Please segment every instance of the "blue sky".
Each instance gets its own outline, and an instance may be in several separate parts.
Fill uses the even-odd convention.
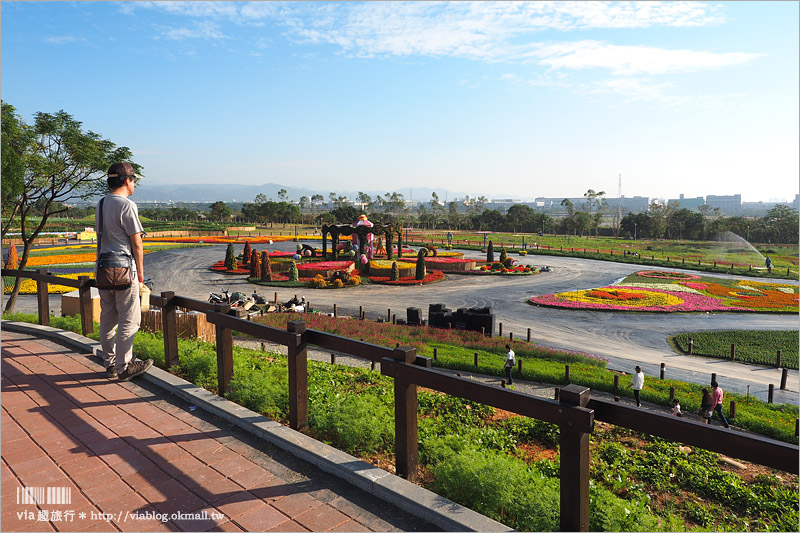
[[[130,148],[152,183],[276,183],[325,191],[366,190],[392,191],[425,186],[496,198],[582,195],[589,187],[617,196],[618,174],[622,174],[623,194],[670,198],[741,193],[746,201],[794,198],[800,187],[798,2],[458,2],[454,3],[176,2],[1,2],[2,97],[30,122],[35,112],[65,110],[103,137]]]

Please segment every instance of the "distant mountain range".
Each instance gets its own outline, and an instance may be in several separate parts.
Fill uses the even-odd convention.
[[[320,193],[328,203],[330,192],[335,192],[337,196],[345,196],[349,199],[356,199],[358,192],[364,192],[373,198],[378,195],[382,196],[388,191],[368,190],[357,191],[347,190],[330,190],[322,191],[288,186],[272,183],[257,185],[229,184],[201,184],[193,185],[171,184],[155,184],[145,182],[137,186],[133,199],[138,203],[163,202],[252,202],[258,194],[264,194],[268,199],[279,201],[278,191],[285,188],[289,201],[296,201],[303,196],[309,197]],[[400,194],[407,200],[429,201],[434,191],[442,202],[466,197],[468,193],[448,191],[441,189],[422,187],[390,190]]]

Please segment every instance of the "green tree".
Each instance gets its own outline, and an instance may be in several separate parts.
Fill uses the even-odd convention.
[[[512,232],[523,231],[532,231],[533,221],[535,213],[533,209],[527,205],[523,204],[514,204],[507,209],[506,216],[507,220]]]
[[[461,216],[458,211],[458,205],[456,201],[451,201],[448,205],[448,211],[447,220],[449,229],[460,229]]]
[[[2,215],[8,219],[2,226],[2,237],[4,240],[6,234],[18,212],[20,205],[17,201],[23,193],[25,174],[25,159],[33,150],[34,144],[32,131],[16,113],[15,107],[2,101],[2,133],[0,137],[2,144],[0,151],[2,162],[2,169],[0,170],[2,191]]]
[[[278,197],[280,200],[285,202],[287,199],[287,195],[288,193],[286,189],[282,188],[277,192]]]
[[[218,201],[211,204],[209,214],[209,219],[222,222],[223,221],[229,220],[229,219],[233,212],[231,208],[223,201]]]
[[[421,248],[418,252],[416,263],[415,274],[415,279],[420,281],[424,279],[426,275],[426,271],[425,258],[428,252],[426,248]]]
[[[330,211],[331,215],[333,215],[335,221],[342,223],[351,223],[357,219],[361,213],[359,209],[351,205],[344,205],[336,208]]]
[[[588,189],[584,196],[588,200],[584,206],[590,217],[590,227],[594,232],[596,237],[598,235],[599,227],[604,212],[607,207],[607,203],[605,199],[605,192],[603,191],[596,192],[592,189]]]
[[[50,217],[65,212],[67,201],[80,198],[85,200],[108,191],[106,171],[113,162],[130,161],[137,173],[141,174],[141,165],[131,162],[132,154],[128,147],[118,147],[112,142],[91,131],[83,131],[82,124],[62,110],[55,113],[35,113],[33,126],[29,128],[36,140],[34,145],[10,146],[21,158],[24,169],[23,189],[15,199],[12,211],[19,218],[24,250],[18,268],[25,269],[34,240],[44,228]],[[22,278],[17,278],[13,291],[6,305],[6,311],[13,312],[21,284]],[[34,208],[41,209],[39,223],[32,222],[29,218]]]
[[[779,204],[770,210],[764,220],[771,241],[779,243],[787,243],[798,244],[798,211],[783,204]]]

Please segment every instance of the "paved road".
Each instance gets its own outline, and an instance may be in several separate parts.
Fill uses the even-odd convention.
[[[648,376],[658,376],[661,363],[666,363],[667,377],[707,384],[711,373],[717,373],[720,382],[729,389],[744,393],[749,392],[765,399],[770,382],[776,389],[775,401],[796,403],[800,384],[797,371],[789,372],[788,391],[779,391],[780,370],[675,354],[665,342],[668,335],[687,331],[743,329],[798,329],[798,316],[735,313],[679,314],[618,313],[564,310],[532,306],[525,301],[532,296],[604,286],[644,267],[640,266],[587,259],[543,256],[530,256],[520,261],[536,266],[551,265],[553,272],[515,278],[493,278],[451,275],[444,282],[418,287],[394,287],[371,285],[344,290],[277,289],[279,301],[285,301],[296,294],[305,296],[317,310],[331,311],[335,302],[342,315],[356,315],[361,305],[369,318],[386,317],[388,308],[399,317],[405,317],[405,308],[413,306],[420,307],[426,316],[428,303],[441,303],[454,310],[461,307],[491,306],[506,335],[512,331],[516,338],[525,338],[528,328],[532,329],[532,339],[542,345],[597,354],[609,358],[609,368],[631,371],[633,366],[640,364]],[[210,247],[169,250],[145,256],[145,273],[154,280],[155,292],[171,290],[180,295],[206,300],[210,291],[220,292],[222,288],[251,294],[254,288],[241,277],[212,272],[207,268],[211,263],[224,258],[226,245],[215,245]],[[267,246],[268,250],[293,250],[297,243],[283,242]],[[275,288],[258,287],[260,293],[272,299]],[[35,307],[35,295],[17,308]],[[479,252],[465,252],[468,257],[483,257]],[[52,309],[60,309],[60,302],[51,302]]]

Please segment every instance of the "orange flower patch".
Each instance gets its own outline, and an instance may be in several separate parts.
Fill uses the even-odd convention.
[[[613,289],[596,289],[586,293],[588,297],[620,301],[633,301],[647,299],[647,294],[628,291],[621,291]]]

